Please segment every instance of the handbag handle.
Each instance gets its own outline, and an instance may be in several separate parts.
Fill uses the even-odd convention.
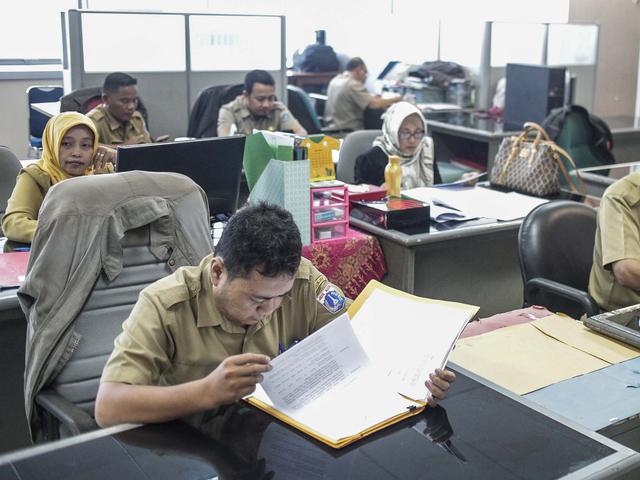
[[[525,132],[529,133],[532,130],[536,130],[537,134],[536,139],[541,136],[547,141],[551,141],[551,140],[546,131],[538,124],[534,122],[526,122],[524,125]]]
[[[569,154],[557,144],[553,143],[552,145],[553,151],[559,153],[565,157],[572,167],[578,179],[578,187],[576,187],[575,183],[567,171],[562,161],[558,156],[554,155],[553,157],[560,169],[571,191],[580,193],[584,195],[585,193],[585,186],[582,178],[574,162]]]
[[[535,130],[537,133],[531,149],[531,155],[536,151],[541,140],[544,137],[546,141],[552,142],[551,141],[545,130],[541,126],[534,122],[526,122],[524,125],[524,131],[516,138],[509,156],[506,161],[498,177],[500,182],[503,182],[508,168],[520,151],[521,144],[527,140],[531,132]]]

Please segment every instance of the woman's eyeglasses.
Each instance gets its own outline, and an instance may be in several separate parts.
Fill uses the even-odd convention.
[[[419,130],[414,132],[409,132],[403,131],[398,133],[398,136],[400,140],[408,140],[413,137],[413,138],[417,140],[421,140],[425,135],[425,131]]]

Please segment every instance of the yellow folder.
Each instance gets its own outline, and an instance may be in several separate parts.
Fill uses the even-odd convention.
[[[429,370],[419,377],[420,382],[408,383],[391,383],[399,389],[357,398],[371,399],[371,397],[394,398],[393,402],[370,415],[368,410],[377,408],[376,402],[364,400],[358,403],[357,411],[342,411],[338,414],[336,409],[345,408],[343,403],[323,402],[324,416],[316,419],[315,428],[282,411],[287,409],[277,407],[256,393],[245,401],[333,448],[341,448],[397,422],[418,414],[424,410],[427,391],[423,384],[429,373],[437,367],[443,367],[458,337],[466,324],[478,312],[478,307],[417,297],[386,286],[372,280],[349,308],[349,317],[358,341],[367,354],[375,373],[383,373],[390,378],[397,374],[389,359],[404,355],[408,358],[416,358],[416,363],[399,373],[414,378],[419,365],[429,365]],[[362,422],[353,424],[363,427],[347,434],[338,436],[330,432],[329,420],[341,416],[350,417],[362,415]],[[374,347],[385,343],[388,339],[400,345],[389,346],[388,351]],[[366,381],[373,379],[367,386],[373,388],[379,386],[378,379],[363,375]],[[432,352],[420,351],[419,346],[424,343]],[[322,329],[307,338],[321,334]],[[291,348],[300,348],[304,341]],[[427,340],[420,339],[425,336],[434,338]],[[404,337],[404,342],[395,341]],[[426,358],[429,362],[421,363]]]

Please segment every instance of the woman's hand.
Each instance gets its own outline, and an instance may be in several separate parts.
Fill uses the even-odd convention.
[[[97,149],[94,155],[93,160],[93,166],[94,170],[103,170],[106,166],[107,163],[111,163],[115,164],[116,156],[116,150],[112,148],[106,146],[101,145]]]
[[[465,186],[466,185],[472,186],[476,184],[478,180],[478,176],[479,172],[475,171],[468,171],[470,172],[466,172],[460,177],[460,181],[464,182]]]

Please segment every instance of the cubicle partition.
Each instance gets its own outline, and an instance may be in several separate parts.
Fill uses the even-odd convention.
[[[498,80],[505,76],[505,67],[507,63],[513,63],[565,67],[574,78],[574,102],[592,111],[595,92],[599,30],[599,26],[594,24],[515,23],[511,22],[486,22],[475,20],[440,21],[438,27],[438,49],[437,56],[430,59],[456,62],[469,70],[476,85],[476,107],[483,109],[490,109]]]
[[[478,107],[490,108],[493,93],[498,80],[505,76],[505,67],[507,63],[519,63],[557,67],[565,67],[572,78],[573,97],[572,102],[583,106],[589,110],[593,109],[596,75],[599,26],[592,24],[552,24],[487,22],[485,26],[482,60],[485,64],[480,66],[479,71],[481,76],[479,84],[484,91],[479,93],[479,98],[485,97],[489,102]]]
[[[63,17],[63,60],[65,92],[85,87],[100,86],[108,73],[121,70],[137,78],[139,90],[149,114],[149,128],[153,136],[164,134],[183,137],[186,133],[189,113],[200,91],[211,85],[242,83],[247,72],[257,68],[269,71],[276,79],[276,95],[286,101],[285,17],[266,15],[221,15],[217,14],[70,10]]]

